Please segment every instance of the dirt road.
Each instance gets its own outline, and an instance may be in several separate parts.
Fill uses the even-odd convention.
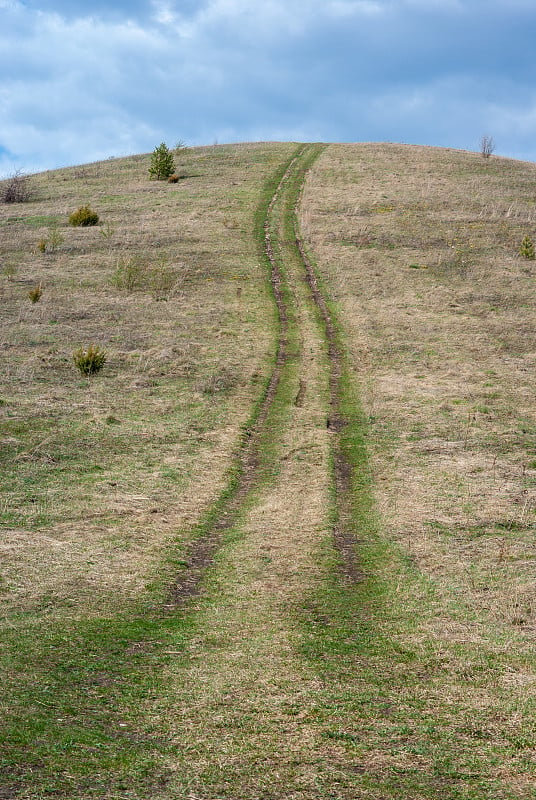
[[[234,491],[205,536],[194,545],[188,568],[177,581],[175,601],[195,603],[196,629],[186,660],[182,655],[169,673],[174,708],[169,733],[180,753],[180,763],[173,766],[175,796],[254,797],[311,796],[318,781],[331,770],[313,718],[320,686],[317,676],[300,653],[298,619],[335,564],[341,582],[356,582],[360,577],[347,505],[352,471],[340,442],[346,423],[341,403],[342,354],[335,325],[298,232],[296,209],[305,172],[322,148],[303,146],[288,167],[272,199],[264,225],[265,245],[279,320],[279,339],[275,364],[259,412],[242,449],[240,475]]]

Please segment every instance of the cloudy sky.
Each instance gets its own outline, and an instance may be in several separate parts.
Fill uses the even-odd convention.
[[[0,176],[17,170],[34,171],[152,150],[162,140],[173,146],[181,139],[188,145],[257,140],[334,141],[394,141],[478,150],[482,134],[493,136],[497,154],[536,161],[536,0],[131,0],[0,0]]]

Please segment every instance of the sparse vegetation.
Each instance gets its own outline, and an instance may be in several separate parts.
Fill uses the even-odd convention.
[[[81,206],[69,216],[69,224],[74,227],[88,227],[97,225],[99,221],[99,216],[95,211],[91,209],[89,205]]]
[[[151,163],[149,169],[149,173],[152,178],[158,180],[165,180],[175,173],[175,167],[173,155],[165,143],[163,142],[157,147],[156,147],[151,156]]]
[[[91,345],[86,349],[80,348],[73,353],[73,360],[82,375],[89,376],[93,375],[101,371],[104,366],[107,359],[107,353],[97,345]]]

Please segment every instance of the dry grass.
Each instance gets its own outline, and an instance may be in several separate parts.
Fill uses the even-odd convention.
[[[415,628],[398,634],[402,646],[445,653],[445,671],[423,694],[424,708],[435,703],[438,710],[461,704],[468,718],[488,720],[496,747],[503,738],[521,736],[515,726],[528,724],[527,747],[532,739],[531,710],[536,697],[533,655],[536,638],[535,564],[536,560],[536,424],[534,386],[536,311],[533,263],[519,256],[519,243],[535,224],[534,185],[536,166],[502,159],[483,162],[479,154],[417,147],[372,145],[331,146],[313,168],[304,194],[303,223],[309,243],[336,302],[370,423],[369,439],[377,503],[387,538],[425,582],[420,601],[410,594],[401,576],[391,575],[393,596],[418,615]],[[526,761],[499,775],[508,797],[529,797],[532,769]],[[443,720],[460,747],[459,710]],[[426,592],[434,593],[431,607]]]
[[[326,339],[295,251],[291,220],[295,185],[288,179],[272,211],[274,252],[282,257],[288,324],[280,380],[259,435],[259,476],[227,528],[201,590],[182,608],[163,607],[157,591],[144,592],[175,540],[177,569],[196,522],[217,496],[273,354],[274,311],[252,230],[262,185],[294,152],[290,144],[194,149],[181,154],[180,170],[191,176],[174,185],[147,181],[148,155],[37,176],[40,200],[3,211],[2,358],[3,577],[10,666],[2,712],[10,721],[7,793],[44,797],[257,800],[338,798],[342,800],[523,800],[534,795],[536,674],[534,670],[536,447],[531,375],[534,359],[533,263],[519,257],[519,242],[535,222],[531,194],[535,167],[469,153],[390,145],[330,145],[309,173],[301,206],[302,230],[333,299],[365,406],[379,523],[368,511],[367,468],[355,400],[343,374],[339,388],[344,447],[352,454],[363,505],[353,507],[361,581],[342,581],[332,540],[334,494],[329,399]],[[101,374],[82,380],[71,361],[72,351],[93,342],[106,349],[109,358]],[[97,229],[69,229],[68,214],[88,202],[103,221]],[[32,245],[58,229],[65,239],[43,253]],[[27,288],[42,284],[43,296],[32,305]]]
[[[534,411],[533,372],[536,357],[534,267],[518,255],[519,243],[534,223],[534,165],[496,159],[484,163],[478,154],[401,146],[362,145],[330,148],[309,180],[303,212],[309,237],[340,306],[371,422],[379,505],[393,535],[445,587],[458,582],[470,607],[481,607],[510,624],[507,598],[519,592],[524,596],[533,570],[536,499],[536,421]],[[369,243],[354,239],[366,214]],[[529,613],[522,629],[529,636],[536,619]]]
[[[265,181],[293,146],[254,145],[185,150],[180,165],[188,176],[175,186],[148,180],[149,156],[137,156],[32,176],[33,202],[0,207],[2,237],[0,271],[1,466],[3,490],[1,503],[3,603],[37,608],[41,602],[56,612],[82,613],[92,606],[107,608],[109,598],[131,598],[141,592],[170,537],[196,520],[221,488],[242,425],[259,390],[259,374],[266,371],[272,343],[270,306],[265,273],[260,265],[253,236],[253,215]],[[72,361],[72,351],[90,344],[102,346],[109,356],[103,371],[89,380],[81,379]],[[100,225],[88,229],[68,227],[69,213],[87,202],[100,214]],[[118,266],[137,264],[139,280],[131,288],[116,281]],[[41,284],[41,301],[33,306],[28,297],[28,289]],[[58,245],[41,253],[37,244],[43,238]]]

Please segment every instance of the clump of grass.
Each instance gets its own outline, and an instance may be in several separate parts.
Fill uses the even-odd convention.
[[[112,276],[112,283],[116,288],[125,290],[128,292],[132,292],[141,287],[143,280],[143,276],[146,269],[142,261],[138,256],[122,255],[118,259],[116,268]]]
[[[168,300],[177,284],[177,275],[175,271],[167,262],[166,257],[161,257],[160,262],[148,272],[148,277],[152,294],[155,299],[160,300]]]
[[[13,262],[9,262],[5,264],[3,269],[3,273],[6,277],[8,281],[12,281],[17,274],[18,270],[17,266]]]
[[[196,388],[201,394],[212,395],[229,391],[237,385],[238,381],[238,376],[235,371],[223,365],[220,369],[207,375],[197,382]]]
[[[519,252],[521,256],[529,260],[536,260],[536,254],[534,244],[532,239],[529,235],[525,235],[522,241]]]
[[[97,373],[102,369],[107,359],[107,355],[105,351],[101,349],[98,345],[90,345],[87,350],[80,348],[73,353],[73,360],[76,366],[83,375],[89,376]]]
[[[91,209],[89,205],[86,205],[79,208],[69,216],[69,224],[74,227],[85,227],[97,225],[99,221],[99,216],[95,211]]]
[[[61,233],[56,225],[49,226],[48,236],[40,239],[37,245],[38,251],[42,253],[49,252],[55,252],[60,247],[64,240],[64,236]]]
[[[116,267],[111,277],[111,282],[116,288],[124,290],[130,293],[137,291],[149,291],[156,300],[168,299],[173,293],[177,285],[179,276],[174,268],[169,265],[165,256],[161,256],[153,266],[144,256],[136,255],[121,255],[118,260]]]
[[[43,293],[41,283],[31,289],[28,293],[29,298],[33,304],[38,303],[41,298]]]
[[[104,225],[100,231],[102,237],[106,240],[111,240],[115,232],[115,227],[109,222]]]

